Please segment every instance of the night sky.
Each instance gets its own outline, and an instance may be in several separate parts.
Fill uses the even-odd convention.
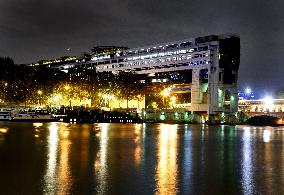
[[[44,59],[52,59],[67,55],[78,55],[96,45],[111,45],[135,47],[213,34],[236,33],[241,37],[241,60],[239,76],[239,89],[250,87],[260,93],[269,93],[278,88],[284,88],[283,80],[284,76],[283,60],[284,48],[284,0],[278,0],[271,1],[265,0],[221,0],[217,1],[211,0],[118,0],[82,0],[78,1],[64,0],[0,0],[0,56],[10,56],[17,63],[29,63]]]

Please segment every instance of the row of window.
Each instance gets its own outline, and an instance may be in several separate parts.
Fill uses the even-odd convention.
[[[151,59],[159,57],[163,57],[183,54],[190,53],[192,54],[189,54],[187,59],[193,58],[204,57],[208,56],[208,52],[202,53],[203,54],[197,53],[193,54],[191,53],[199,51],[200,53],[199,49],[197,51],[197,48],[190,48],[192,49],[187,49],[175,51],[165,52],[152,54],[141,56],[128,57],[123,59],[124,58],[119,58],[110,60],[106,60],[98,62],[95,62],[96,65],[100,65],[116,63],[131,61],[142,60],[147,59]],[[185,60],[185,56],[181,56],[184,58]],[[208,46],[205,47],[208,48]],[[200,48],[204,48],[202,47],[201,47]]]
[[[192,53],[197,51],[197,49],[196,48],[192,48],[190,49],[185,49],[174,51],[164,52],[156,53],[145,55],[136,56],[132,57],[126,57],[127,61],[144,59],[148,59],[160,57],[175,55],[181,54]]]
[[[208,50],[209,47],[208,46],[204,46],[193,48],[187,49],[188,47],[192,47],[192,43],[190,42],[184,42],[180,44],[174,44],[163,46],[156,47],[145,49],[143,48],[139,50],[133,51],[126,51],[124,54],[124,56],[134,56],[138,54],[139,55],[147,54],[151,53],[155,53],[164,52],[170,50],[174,50],[179,49],[199,51],[204,51]]]
[[[200,58],[208,57],[208,53],[202,53],[200,54],[194,54],[193,56],[190,54],[186,56],[185,55],[181,56],[177,56],[165,58],[163,58],[152,60],[138,61],[130,62],[123,64],[119,64],[100,67],[96,67],[97,70],[102,69],[107,69],[123,67],[139,66],[143,65],[160,63],[176,61],[189,60],[193,58],[195,59]],[[189,61],[190,65],[208,64],[209,64],[209,61],[205,60],[201,60],[203,61],[194,61],[190,62]]]
[[[136,71],[146,70],[157,69],[168,68],[175,67],[188,66],[192,66],[190,67],[194,66],[210,64],[213,62],[206,60],[197,60],[199,61],[195,61],[186,63],[174,64],[159,66],[148,67],[140,68],[135,68]],[[100,70],[111,68],[107,66],[103,66],[105,67],[97,67],[97,71],[98,70],[102,69]],[[128,71],[132,70],[131,69],[130,67],[129,69],[125,69]]]

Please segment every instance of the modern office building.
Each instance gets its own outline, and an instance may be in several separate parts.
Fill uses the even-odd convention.
[[[161,94],[171,96],[173,106],[185,107],[194,112],[206,112],[207,114],[228,113],[233,113],[237,112],[238,105],[237,88],[237,82],[240,59],[240,40],[238,36],[229,34],[218,36],[214,35],[189,39],[161,44],[129,49],[111,58],[107,55],[101,56],[96,56],[91,60],[97,72],[106,71],[111,71],[114,73],[121,71],[134,71],[141,76],[141,81],[149,88],[148,99],[146,95],[146,105],[154,94],[160,93],[161,89],[165,91]]]
[[[240,38],[232,34],[225,34],[223,35],[213,35],[159,44],[151,45],[143,47],[129,49],[122,47],[98,47],[92,57],[87,60],[80,60],[75,62],[52,66],[67,72],[69,68],[76,67],[83,67],[89,69],[94,69],[98,72],[110,71],[116,73],[123,71],[133,71],[137,73],[140,78],[141,83],[145,84],[146,93],[145,100],[145,108],[155,108],[157,104],[168,103],[168,108],[182,108],[188,110],[191,114],[196,113],[204,114],[208,116],[214,116],[218,114],[235,114],[238,110],[237,82],[240,59]]]

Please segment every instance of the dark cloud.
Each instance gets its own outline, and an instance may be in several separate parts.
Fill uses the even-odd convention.
[[[141,0],[82,0],[78,1],[64,0],[10,0],[6,1],[2,0],[0,4],[0,56],[10,56],[18,63],[28,63],[43,59],[54,58],[69,54],[77,55],[95,45],[119,45],[134,47],[150,44],[170,41],[211,34],[221,34],[229,32],[239,34],[241,38],[241,62],[239,78],[240,88],[250,86],[259,90],[263,88],[270,90],[281,87],[284,73],[282,66],[282,55],[284,51],[284,15],[283,11],[284,1],[280,0],[269,1],[259,0],[252,1],[242,0],[181,0],[177,1],[167,0],[153,0],[149,1]],[[65,49],[71,47],[71,52]]]

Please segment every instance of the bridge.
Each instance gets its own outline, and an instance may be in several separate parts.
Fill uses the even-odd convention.
[[[267,99],[251,100],[239,100],[238,104],[239,110],[239,111],[243,111],[249,117],[266,115],[264,116],[271,116],[279,118],[284,120],[284,99],[273,99],[265,98]]]

